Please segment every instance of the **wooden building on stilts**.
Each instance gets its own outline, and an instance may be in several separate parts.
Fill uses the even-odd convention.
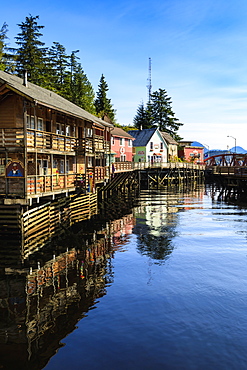
[[[69,225],[74,222],[86,218],[95,212],[96,200],[95,187],[111,176],[110,157],[111,153],[110,142],[110,135],[113,125],[98,118],[53,92],[28,82],[26,76],[22,79],[14,75],[0,71],[0,231],[12,234],[15,229],[23,229],[22,238],[36,240],[38,245],[46,238],[50,238],[62,224]],[[40,238],[36,237],[40,232]]]

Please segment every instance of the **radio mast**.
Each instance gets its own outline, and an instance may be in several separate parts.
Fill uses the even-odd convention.
[[[148,103],[150,103],[151,97],[152,88],[151,81],[151,58],[149,58],[149,65],[148,80],[147,78],[148,84],[147,86],[148,90]]]

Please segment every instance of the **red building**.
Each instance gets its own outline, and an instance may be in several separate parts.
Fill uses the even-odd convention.
[[[132,144],[135,139],[132,136],[122,129],[117,127],[114,127],[111,131],[111,148],[112,154],[114,151],[115,162],[132,162],[133,154],[133,146]]]
[[[204,148],[203,146],[193,145],[193,142],[191,141],[181,141],[177,144],[179,144],[178,157],[185,161],[191,162],[192,163],[199,164],[203,163],[204,157]]]

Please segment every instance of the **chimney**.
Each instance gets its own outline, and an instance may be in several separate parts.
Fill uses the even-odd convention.
[[[26,88],[28,86],[28,82],[27,71],[25,68],[23,76],[23,84]]]

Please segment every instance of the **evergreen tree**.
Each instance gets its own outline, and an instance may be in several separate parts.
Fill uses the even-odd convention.
[[[87,76],[83,70],[80,63],[77,63],[74,72],[72,76],[72,89],[71,94],[72,98],[71,101],[75,104],[79,106],[89,112],[93,114],[96,114],[96,110],[94,104],[94,100],[95,96],[93,88],[87,77]]]
[[[97,94],[96,92],[97,97],[95,100],[95,106],[97,115],[104,120],[107,116],[113,124],[114,122],[115,124],[115,111],[112,106],[111,101],[111,99],[107,98],[107,91],[109,90],[103,74],[102,74],[99,85],[98,84],[98,89]]]
[[[7,34],[8,30],[8,26],[5,21],[4,23],[0,30],[0,70],[7,71],[11,71],[14,69],[13,66],[13,62],[11,61],[11,57],[9,53],[9,49],[7,46],[6,40],[8,39]]]
[[[178,122],[180,121],[176,118],[171,105],[171,98],[169,98],[165,89],[160,89],[151,94],[151,100],[150,104],[152,120],[152,126],[157,126],[160,131],[165,131],[169,133],[173,138],[178,137],[177,132],[182,124]]]
[[[133,120],[133,123],[134,125],[138,130],[147,128],[146,125],[146,110],[144,106],[144,104],[143,102],[138,106],[136,114]]]
[[[29,17],[26,17],[26,21],[18,25],[22,31],[15,37],[18,48],[15,49],[16,53],[16,69],[17,73],[21,78],[23,75],[23,71],[27,69],[29,80],[34,83],[43,86],[45,85],[45,76],[46,68],[45,64],[46,60],[46,51],[47,49],[43,47],[45,44],[38,39],[42,36],[42,33],[39,31],[45,27],[38,25],[37,21],[39,18],[39,16],[34,17],[30,15]]]
[[[65,86],[68,81],[68,66],[70,65],[69,61],[69,57],[66,53],[65,47],[58,42],[53,42],[53,45],[48,49],[48,53],[47,74],[49,76],[49,80],[47,82],[47,88],[54,90],[64,96],[66,90]]]

